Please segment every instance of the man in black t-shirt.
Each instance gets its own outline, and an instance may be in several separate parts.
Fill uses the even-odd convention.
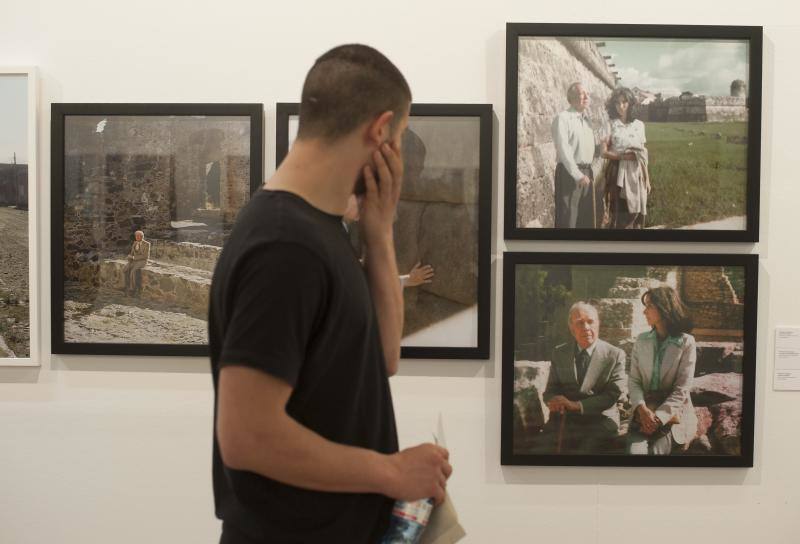
[[[331,50],[316,61],[304,83],[297,140],[276,173],[240,213],[219,260],[212,280],[209,320],[212,375],[216,394],[213,469],[216,515],[223,520],[222,543],[371,543],[379,541],[386,529],[394,499],[413,500],[429,497],[443,501],[445,483],[451,472],[447,451],[430,443],[399,451],[388,379],[398,368],[403,320],[403,305],[391,229],[402,182],[401,134],[407,125],[411,96],[406,80],[393,64],[373,48],[351,44]],[[350,194],[363,193],[360,224],[366,259],[362,268],[340,223]]]

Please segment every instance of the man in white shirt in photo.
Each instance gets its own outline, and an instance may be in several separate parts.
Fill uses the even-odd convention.
[[[581,83],[575,82],[567,89],[567,97],[570,107],[556,115],[552,125],[552,134],[558,162],[555,172],[555,228],[597,228],[600,223],[602,206],[598,207],[598,202],[602,202],[601,191],[596,190],[592,168],[592,164],[596,151],[595,137],[588,111],[591,96]]]

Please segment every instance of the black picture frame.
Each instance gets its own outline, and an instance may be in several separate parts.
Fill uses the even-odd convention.
[[[493,113],[491,104],[411,104],[410,117],[420,116],[429,117],[474,117],[479,119],[479,171],[478,188],[480,196],[478,200],[478,275],[477,298],[478,312],[477,329],[477,345],[469,347],[443,346],[402,346],[401,357],[408,359],[489,359],[490,322],[491,256],[492,184],[492,125]],[[280,102],[276,106],[276,168],[282,162],[289,150],[289,124],[291,116],[299,116],[299,103]]]
[[[263,184],[263,136],[264,132],[263,113],[263,104],[257,103],[52,103],[51,108],[51,262],[52,269],[51,284],[52,303],[51,308],[51,352],[57,354],[173,356],[209,356],[208,344],[113,343],[95,342],[65,342],[64,286],[65,194],[65,121],[68,116],[160,116],[164,117],[181,116],[201,117],[224,116],[248,117],[250,122],[249,143],[250,152],[249,161],[249,197]]]
[[[506,239],[541,240],[671,241],[702,242],[757,242],[759,237],[759,210],[762,96],[762,65],[763,31],[761,26],[738,26],[598,24],[516,23],[507,23],[506,39],[505,194],[504,235]],[[527,37],[644,38],[730,40],[747,40],[749,44],[749,92],[747,103],[748,112],[745,203],[746,229],[728,230],[629,229],[523,227],[518,225],[518,156],[519,39]]]
[[[501,422],[501,465],[604,466],[712,467],[753,467],[756,356],[758,256],[741,254],[646,254],[624,253],[541,253],[505,252],[503,258],[503,312]],[[514,452],[514,422],[515,338],[516,273],[519,265],[635,265],[654,266],[743,267],[744,271],[742,378],[742,391],[741,444],[740,455],[688,455],[574,454],[523,454]]]

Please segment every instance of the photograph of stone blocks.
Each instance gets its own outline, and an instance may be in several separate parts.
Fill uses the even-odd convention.
[[[616,255],[538,255],[506,253],[504,258],[505,278],[504,322],[514,323],[504,331],[503,374],[503,459],[508,464],[751,466],[754,385],[756,256]]]
[[[761,27],[690,27],[623,25],[545,25],[508,24],[507,41],[506,238],[545,239],[756,241],[759,185],[761,81]]]
[[[403,137],[404,180],[394,230],[397,261],[404,288],[405,319],[402,343],[402,357],[409,358],[488,358],[489,240],[491,207],[491,107],[487,105],[440,105],[412,104],[408,128]],[[299,105],[280,103],[278,107],[277,163],[282,160],[296,137]],[[361,252],[358,224],[353,220],[346,227],[357,253]]]
[[[31,111],[35,106],[29,103],[30,87],[33,83],[31,74],[0,69],[0,172],[0,231],[2,235],[0,246],[0,365],[17,365],[21,360],[32,358],[31,331],[31,306],[30,257],[35,254],[35,249],[30,247],[30,187],[35,181],[30,174],[29,165],[35,165],[34,149],[29,138]]]
[[[261,182],[262,105],[180,105],[80,105],[54,104],[54,119],[62,130],[54,132],[54,151],[61,155],[59,168],[54,169],[54,217],[53,224],[61,231],[54,237],[54,299],[63,305],[53,313],[54,352],[201,355],[207,348],[207,314],[209,289],[214,266],[238,212]]]

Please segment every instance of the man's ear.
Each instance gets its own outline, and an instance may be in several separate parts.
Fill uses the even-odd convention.
[[[382,144],[390,139],[391,135],[391,123],[394,117],[394,111],[388,110],[382,113],[373,120],[368,126],[367,135],[368,144],[373,145],[377,148]]]

